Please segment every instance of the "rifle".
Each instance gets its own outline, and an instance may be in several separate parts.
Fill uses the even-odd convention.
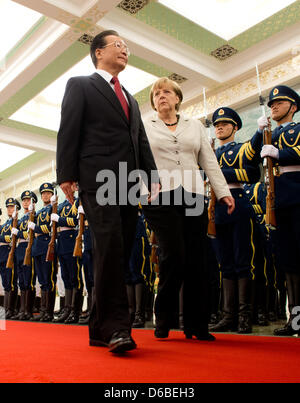
[[[216,237],[215,214],[215,208],[217,200],[215,193],[211,185],[210,184],[210,189],[211,197],[208,209],[208,223],[207,236],[210,238],[215,239]],[[212,122],[208,119],[207,107],[206,96],[206,90],[207,89],[203,88],[203,101],[204,105],[205,125],[206,129],[207,127],[208,136],[210,140],[212,149],[215,153],[215,139],[211,137],[210,131],[210,127]]]
[[[266,211],[266,226],[270,229],[276,229],[275,203],[275,192],[274,169],[274,163],[272,157],[267,157],[266,164],[266,170],[267,180],[265,181],[267,186]],[[257,84],[259,92],[259,101],[263,115],[266,116],[265,104],[265,100],[262,94],[258,64],[256,63],[257,80]],[[264,129],[263,136],[263,141],[264,145],[272,145],[272,132],[270,118],[268,118],[269,123],[267,128]]]
[[[210,186],[210,196],[211,196],[208,209],[208,223],[207,236],[210,238],[215,239],[216,237],[215,213],[215,210],[217,199],[216,195],[211,185]],[[212,139],[211,143],[211,147],[215,153],[215,139]]]
[[[13,269],[14,267],[14,262],[15,252],[16,248],[17,236],[13,234],[12,237],[12,243],[8,258],[6,266],[7,269]],[[13,219],[13,223],[12,228],[17,228],[18,222],[18,217],[17,206],[15,203],[15,218]]]
[[[24,262],[23,260],[23,265],[27,266],[31,266],[31,259],[32,249],[34,238],[34,230],[30,229],[29,232],[29,239],[27,247],[25,253]],[[34,222],[35,216],[35,205],[32,197],[31,201],[31,205],[33,206],[32,212],[31,210],[29,217],[29,221]]]
[[[73,257],[78,257],[82,258],[82,246],[83,240],[82,240],[84,232],[84,225],[85,215],[81,213],[79,215],[79,226],[78,235],[77,235],[74,249],[73,253]],[[81,200],[79,204],[81,207]]]
[[[55,244],[57,236],[57,223],[53,221],[52,222],[52,228],[51,235],[51,239],[49,243],[46,257],[46,261],[49,262],[53,262],[55,259]],[[52,206],[52,213],[57,214],[58,200],[56,189],[55,190],[55,195],[56,199]]]
[[[275,206],[275,190],[274,169],[275,169],[273,160],[271,157],[267,157],[267,174],[268,178],[267,183],[267,187],[266,210],[266,226],[271,229],[276,229],[277,223],[276,225]],[[268,128],[265,128],[264,133],[264,145],[272,145],[272,134],[270,118],[269,119],[269,123]]]

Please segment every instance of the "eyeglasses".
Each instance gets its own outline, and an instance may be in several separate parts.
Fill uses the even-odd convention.
[[[113,45],[118,49],[126,48],[125,49],[125,50],[127,54],[128,58],[130,55],[130,51],[128,47],[124,41],[121,41],[117,40],[104,46],[102,47],[105,48],[109,46]]]

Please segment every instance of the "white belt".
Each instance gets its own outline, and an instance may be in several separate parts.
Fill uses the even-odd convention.
[[[65,227],[58,227],[58,232],[71,231],[69,230],[75,231],[76,229],[75,228]]]
[[[300,165],[290,165],[292,166],[287,166],[283,167],[279,166],[280,167],[275,167],[275,171],[276,170],[278,169],[279,173],[279,175],[292,172],[300,172]]]
[[[28,243],[28,240],[24,239],[19,239],[18,243],[19,241],[19,245],[21,243],[26,243],[24,242]]]
[[[2,243],[1,241],[0,246],[8,246],[10,245],[6,243]]]
[[[243,184],[239,183],[229,183],[228,185],[229,189],[243,189]]]

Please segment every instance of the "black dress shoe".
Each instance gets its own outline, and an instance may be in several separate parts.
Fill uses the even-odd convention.
[[[109,349],[109,351],[116,354],[120,354],[133,350],[137,348],[136,344],[130,335],[129,332],[124,332],[120,331],[122,332],[116,332],[113,334],[111,339],[108,345]]]
[[[204,341],[215,341],[216,339],[213,335],[208,332],[202,332],[194,331],[196,332],[190,331],[185,330],[184,332],[186,339],[193,339],[193,336],[195,336],[197,340]]]
[[[89,341],[89,345],[92,347],[108,347],[108,344],[103,341],[94,339],[90,339]]]
[[[165,339],[163,338],[168,338],[169,334],[169,330],[164,328],[160,328],[158,326],[155,330],[154,335],[156,338]]]

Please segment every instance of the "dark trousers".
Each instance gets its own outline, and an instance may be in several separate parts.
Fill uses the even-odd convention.
[[[94,280],[94,292],[93,305],[89,325],[89,331],[90,339],[108,342],[115,331],[128,330],[131,328],[125,280],[125,273],[128,269],[130,256],[135,234],[137,219],[137,207],[127,206],[101,206],[97,204],[95,192],[90,193],[82,191],[80,195],[86,216],[90,227],[93,246]]]
[[[216,224],[218,246],[220,253],[220,262],[222,274],[225,279],[245,278],[245,277],[254,279],[255,252],[254,237],[254,224],[253,219],[246,215],[241,215],[236,221],[225,224]]]
[[[81,270],[82,266],[81,258],[75,257],[74,258],[72,254],[67,254],[59,256],[59,260],[61,268],[61,273],[62,279],[64,283],[65,289],[71,290],[74,289],[78,289],[78,290],[83,288],[82,274]]]
[[[30,289],[34,289],[36,282],[36,275],[34,271],[34,266],[32,262],[32,266],[27,266],[23,265],[26,249],[28,244],[26,243],[20,243],[17,248],[16,251],[17,268],[18,276],[18,285],[21,291],[30,290]]]
[[[3,289],[7,292],[17,290],[17,280],[16,259],[14,265],[13,269],[7,269],[6,267],[7,261],[4,261],[0,262],[0,274],[1,276]]]
[[[143,208],[146,219],[157,238],[160,250],[159,263],[159,280],[158,291],[155,306],[155,312],[158,326],[170,328],[172,324],[172,317],[177,308],[179,292],[183,283],[183,317],[185,330],[207,330],[209,317],[209,286],[207,260],[207,226],[208,222],[206,212],[199,216],[186,216],[186,205],[178,206],[174,205],[168,206],[147,206]]]
[[[34,263],[35,269],[40,286],[42,291],[54,291],[55,289],[57,278],[57,261],[56,256],[54,261],[52,262],[47,262],[46,259],[46,255],[41,255],[39,256],[35,256],[34,259]]]
[[[299,265],[300,257],[300,208],[299,204],[294,206],[290,206],[276,210],[277,230],[277,251],[279,259],[279,264],[282,269],[287,273],[295,273],[300,274],[300,263]]]
[[[92,288],[94,287],[93,268],[93,259],[92,250],[84,250],[82,258],[82,262],[84,273],[85,282],[88,293],[90,293]]]

